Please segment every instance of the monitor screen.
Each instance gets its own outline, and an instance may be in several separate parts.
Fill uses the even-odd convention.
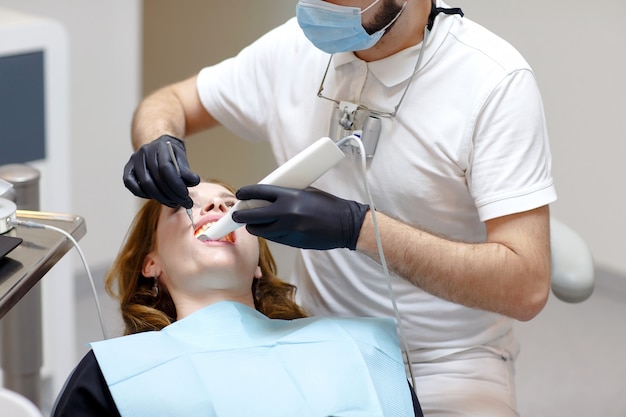
[[[0,55],[0,165],[11,163],[21,163],[44,159],[45,154],[44,61],[44,51],[39,51],[12,55]]]

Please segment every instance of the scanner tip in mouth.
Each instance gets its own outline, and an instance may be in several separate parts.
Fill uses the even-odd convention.
[[[206,227],[198,231],[195,235],[195,236],[199,241],[204,242],[209,242],[213,241],[218,242],[235,243],[236,239],[234,231],[229,233],[222,237],[218,239],[212,239],[202,233],[208,229]]]
[[[213,240],[203,234],[197,236],[197,239],[202,242],[222,242],[234,244],[236,240],[234,232],[232,232],[221,238]]]

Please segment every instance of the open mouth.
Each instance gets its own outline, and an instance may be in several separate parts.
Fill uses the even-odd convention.
[[[204,241],[208,240],[205,236],[201,235],[206,231],[216,222],[210,222],[204,224],[197,229],[194,233],[194,237],[198,238],[199,240]],[[235,235],[234,231],[228,234],[217,241],[222,242],[235,243]]]

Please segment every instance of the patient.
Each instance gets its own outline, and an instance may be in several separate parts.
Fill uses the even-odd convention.
[[[394,323],[387,319],[321,318],[309,317],[294,301],[295,287],[277,278],[275,263],[265,241],[250,234],[242,227],[217,242],[200,242],[195,236],[222,216],[236,201],[232,187],[211,180],[189,189],[194,203],[195,232],[183,208],[173,209],[149,199],[138,212],[123,246],[106,278],[106,290],[118,299],[125,326],[125,336],[94,343],[69,378],[55,405],[52,416],[255,416],[260,417],[331,416],[422,416],[419,403],[407,383]]]

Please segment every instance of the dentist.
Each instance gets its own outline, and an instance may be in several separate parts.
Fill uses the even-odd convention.
[[[188,165],[183,137],[220,124],[249,141],[268,141],[279,164],[324,135],[337,139],[359,130],[375,132],[367,138],[373,150],[368,153],[367,180],[372,191],[386,261],[392,272],[393,289],[405,330],[420,401],[425,415],[450,416],[517,416],[513,365],[518,349],[512,322],[531,320],[545,307],[550,287],[549,204],[557,199],[551,172],[551,157],[541,96],[532,69],[514,47],[439,0],[299,0],[294,18],[264,35],[234,57],[204,69],[190,78],[158,90],[145,98],[135,111],[132,129],[134,152],[124,170],[124,184],[138,197],[153,198],[169,206],[192,206],[186,189],[200,180]],[[252,233],[299,249],[293,279],[304,307],[315,315],[393,317],[393,311],[381,272],[373,222],[361,184],[360,157],[357,150],[314,184],[316,189],[302,191],[264,185],[245,186],[237,194],[238,199],[266,199],[272,205],[238,212],[233,217]],[[172,142],[181,172],[179,177],[164,144]]]

